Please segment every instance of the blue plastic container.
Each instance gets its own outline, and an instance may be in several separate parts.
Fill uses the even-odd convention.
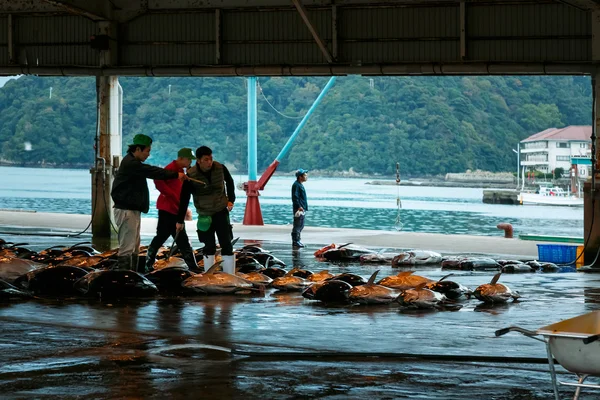
[[[557,245],[541,244],[537,244],[538,248],[538,257],[539,261],[550,262],[560,264],[570,264],[574,262],[577,257],[577,246],[569,245]]]

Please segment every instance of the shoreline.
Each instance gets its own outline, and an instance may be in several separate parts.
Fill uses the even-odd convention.
[[[402,181],[397,185],[395,176],[372,175],[362,174],[354,172],[350,173],[343,171],[334,171],[330,172],[318,171],[310,175],[314,178],[334,178],[353,179],[370,180],[364,184],[370,185],[403,186],[419,186],[471,188],[479,188],[486,189],[490,188],[507,189],[516,189],[516,183],[496,182],[483,180],[461,181],[438,179],[431,177],[411,177]],[[0,167],[6,167],[32,169],[57,169],[90,170],[94,166],[85,164],[69,165],[41,165],[11,164],[0,161]],[[274,177],[293,177],[295,172],[275,172]],[[232,171],[232,175],[245,175],[246,172]],[[241,182],[245,182],[244,178]]]
[[[488,189],[492,188],[497,189],[515,190],[516,184],[499,183],[475,181],[471,182],[457,181],[440,181],[414,180],[402,181],[398,184],[394,180],[390,181],[382,180],[376,180],[365,183],[368,185],[401,186],[446,187],[469,188],[475,188]]]

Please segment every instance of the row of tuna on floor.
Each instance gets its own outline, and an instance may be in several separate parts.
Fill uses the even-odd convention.
[[[559,265],[548,262],[541,262],[537,260],[497,260],[487,257],[443,256],[437,252],[425,250],[413,250],[401,252],[390,252],[376,251],[349,243],[340,245],[332,244],[317,250],[314,254],[316,258],[331,261],[358,261],[364,264],[385,264],[397,267],[428,265],[441,265],[442,270],[485,271],[499,271],[505,273],[527,273],[542,272],[546,273],[561,272],[575,272],[576,270],[573,265]]]
[[[116,252],[99,253],[89,246],[80,244],[68,248],[54,247],[35,254],[13,244],[0,242],[0,297],[5,298],[40,296],[68,296],[81,295],[106,297],[144,297],[160,293],[181,295],[198,294],[221,294],[241,292],[263,293],[268,286],[280,290],[301,292],[305,298],[330,303],[384,304],[396,302],[405,307],[420,308],[459,307],[458,300],[473,296],[484,302],[500,303],[519,298],[519,294],[498,281],[500,274],[495,275],[490,283],[482,284],[473,291],[445,277],[437,281],[406,271],[376,281],[378,270],[367,280],[358,275],[347,273],[334,275],[325,270],[314,273],[306,269],[295,267],[286,272],[284,263],[259,246],[245,246],[237,251],[237,271],[235,275],[221,272],[219,261],[205,272],[193,273],[179,257],[167,257],[156,261],[154,270],[144,276],[134,271],[111,270],[103,260],[115,257]],[[38,261],[43,259],[48,263],[43,264]],[[90,253],[86,257],[82,252]]]

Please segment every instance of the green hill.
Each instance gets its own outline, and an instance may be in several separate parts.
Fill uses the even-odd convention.
[[[574,76],[444,77],[375,77],[341,76],[306,125],[279,170],[290,171],[301,166],[310,170],[343,171],[349,170],[369,174],[394,174],[396,161],[400,162],[403,175],[434,175],[476,169],[492,171],[513,171],[517,156],[511,151],[525,137],[550,127],[591,124],[591,81],[589,77]],[[246,82],[244,78],[120,78],[124,92],[123,131],[125,145],[137,133],[146,133],[154,138],[152,155],[148,162],[157,165],[167,164],[180,148],[207,145],[213,148],[217,159],[245,172],[247,153],[246,123],[247,119]],[[93,163],[96,126],[95,78],[45,78],[25,76],[8,82],[0,91],[0,160],[27,165],[89,166]],[[278,112],[271,107],[259,92],[258,106],[259,152],[259,174],[275,158],[329,78],[260,78],[259,82],[267,99]]]

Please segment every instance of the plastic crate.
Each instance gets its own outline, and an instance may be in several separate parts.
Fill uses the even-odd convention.
[[[538,257],[539,261],[549,262],[563,264],[570,264],[574,262],[577,256],[577,250],[578,246],[568,245],[559,245],[537,244],[538,248]]]

